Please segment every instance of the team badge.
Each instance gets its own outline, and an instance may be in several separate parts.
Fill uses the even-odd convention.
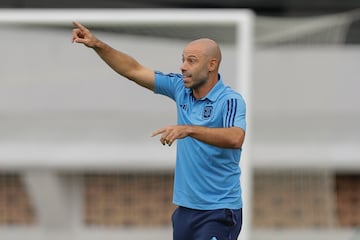
[[[202,117],[203,115],[203,119],[209,119],[211,117],[213,110],[213,106],[205,106],[203,112]]]

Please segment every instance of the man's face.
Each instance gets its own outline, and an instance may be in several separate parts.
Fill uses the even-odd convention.
[[[185,48],[183,52],[181,70],[185,87],[195,89],[203,85],[208,79],[208,75],[209,71],[208,66],[208,61],[206,57],[201,50],[197,45],[190,45]]]

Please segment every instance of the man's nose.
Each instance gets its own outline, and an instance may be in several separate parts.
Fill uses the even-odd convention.
[[[187,70],[186,62],[183,62],[180,67],[180,70],[183,72]]]

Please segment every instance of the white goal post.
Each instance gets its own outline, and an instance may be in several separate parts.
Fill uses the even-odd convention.
[[[240,240],[250,240],[251,218],[251,189],[252,185],[251,150],[251,125],[251,90],[253,41],[253,26],[254,16],[252,11],[244,9],[213,10],[197,9],[162,9],[141,10],[131,9],[106,9],[80,10],[70,9],[66,10],[44,9],[19,10],[3,9],[0,13],[0,28],[25,27],[44,27],[50,29],[54,27],[69,28],[69,42],[72,26],[72,21],[76,20],[86,25],[102,30],[127,27],[131,29],[126,34],[131,34],[132,28],[142,28],[140,32],[147,28],[157,30],[157,35],[163,37],[170,37],[176,40],[183,35],[190,37],[195,36],[203,36],[207,34],[225,34],[217,37],[225,40],[227,44],[234,45],[236,59],[234,64],[235,68],[235,83],[233,87],[241,92],[245,99],[247,106],[247,116],[248,128],[241,161],[242,173],[242,181],[244,205],[244,222]],[[44,144],[42,155],[38,155],[27,145],[20,143],[8,142],[0,137],[0,156],[2,163],[2,169],[21,170],[28,168],[46,167],[64,170],[76,168],[81,169],[81,166],[87,164],[96,168],[103,168],[102,164],[111,168],[113,163],[117,167],[132,168],[139,168],[139,164],[148,165],[148,161],[138,160],[152,155],[160,161],[154,165],[163,166],[164,153],[155,153],[148,145],[140,144],[140,149],[143,145],[143,151],[138,151],[139,146],[125,146],[127,151],[119,152],[110,147],[114,151],[104,148],[110,160],[106,161],[106,157],[100,162],[92,159],[84,161],[88,156],[101,155],[101,145],[98,149],[82,145],[75,150],[61,145],[50,145]],[[128,157],[135,160],[128,162],[114,163],[114,156],[110,156],[109,151],[115,155],[128,154]],[[46,162],[53,152],[65,152],[74,153],[78,160],[71,158],[65,154],[57,157],[55,161]],[[169,36],[169,29],[173,29],[175,36]],[[6,46],[11,49],[18,46]],[[93,154],[88,150],[93,151],[100,151]],[[146,35],[152,35],[147,30]],[[41,35],[37,41],[42,41]],[[42,42],[43,45],[52,43]],[[180,55],[173,57],[180,59]],[[37,56],[28,56],[32,59]],[[26,38],[23,43],[26,44]],[[30,160],[26,159],[27,155]]]

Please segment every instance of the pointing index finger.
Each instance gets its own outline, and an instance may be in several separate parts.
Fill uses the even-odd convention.
[[[87,28],[83,26],[83,25],[76,21],[73,21],[73,25],[83,31],[86,30],[87,30]]]
[[[151,137],[153,137],[164,132],[164,128],[160,128],[162,129],[159,129],[155,131],[151,134]]]

